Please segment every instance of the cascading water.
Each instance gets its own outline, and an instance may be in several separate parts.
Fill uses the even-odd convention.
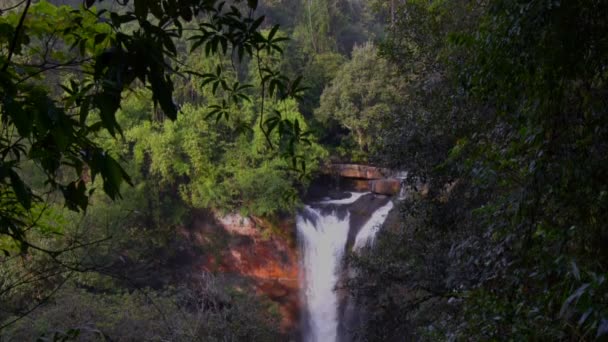
[[[374,212],[369,220],[365,224],[358,233],[354,244],[353,249],[357,250],[363,247],[369,243],[373,243],[376,235],[381,225],[385,220],[388,214],[393,207],[393,202],[389,200],[389,202]]]
[[[299,217],[297,223],[303,253],[304,289],[304,300],[308,313],[310,329],[306,340],[313,342],[328,341],[335,341],[337,336],[337,297],[334,291],[334,287],[338,279],[337,266],[344,251],[349,229],[349,216],[341,220],[334,215],[322,216],[318,210],[308,207],[305,209],[311,213],[315,222],[304,220]]]
[[[308,342],[333,342],[338,340],[338,308],[339,302],[335,287],[339,279],[341,260],[346,248],[350,229],[350,212],[339,214],[337,210],[352,204],[367,193],[352,193],[349,198],[337,200],[328,200],[316,203],[316,207],[308,206],[297,217],[298,238],[301,246],[303,287],[302,295],[306,311],[305,317],[307,321],[304,339]],[[353,248],[358,249],[373,240],[379,228],[394,205],[389,201],[384,205],[376,210],[362,227],[356,237]]]

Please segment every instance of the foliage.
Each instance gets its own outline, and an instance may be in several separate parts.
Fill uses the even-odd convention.
[[[378,39],[383,33],[384,24],[364,1],[338,0],[314,0],[284,1],[278,1],[266,1],[260,5],[260,9],[271,21],[280,23],[282,28],[291,39],[286,44],[282,68],[285,74],[297,74],[306,75],[302,83],[309,89],[303,94],[303,98],[300,104],[300,110],[307,118],[312,119],[314,110],[318,107],[319,98],[323,90],[336,73],[339,67],[350,55],[354,46]],[[325,128],[319,125],[314,125],[315,132],[325,132]]]
[[[606,337],[607,300],[605,280],[607,260],[601,244],[605,242],[606,172],[606,80],[605,63],[608,53],[605,37],[607,8],[605,2],[516,2],[496,0],[481,4],[465,1],[443,2],[409,1],[400,7],[390,40],[381,49],[398,66],[408,85],[404,94],[409,100],[399,113],[389,118],[384,135],[388,145],[380,157],[430,185],[430,194],[404,202],[401,226],[379,238],[379,247],[357,261],[359,275],[351,285],[354,292],[372,313],[365,336],[372,340],[385,340],[397,337],[390,331],[402,331],[417,339],[518,340],[591,340]],[[408,313],[399,319],[393,319],[395,311]]]
[[[202,74],[183,66],[176,42],[187,38],[193,42],[191,50],[201,48],[208,55],[230,55],[241,60],[247,56],[252,57],[261,50],[277,50],[277,43],[285,38],[274,37],[276,26],[265,36],[259,32],[264,17],[252,17],[258,1],[248,1],[246,6],[227,7],[214,1],[181,0],[176,2],[136,1],[131,8],[121,1],[111,11],[94,9],[95,0],[84,1],[84,6],[77,9],[65,6],[56,7],[44,1],[34,4],[27,0],[0,19],[0,44],[3,50],[0,58],[2,85],[2,173],[1,196],[4,210],[1,219],[2,239],[13,239],[23,251],[36,247],[27,241],[26,232],[36,225],[28,215],[33,203],[41,202],[40,191],[61,192],[66,206],[74,210],[86,210],[93,189],[87,186],[88,173],[93,181],[99,176],[103,179],[102,189],[112,199],[120,198],[120,187],[123,182],[132,182],[117,160],[94,142],[91,135],[105,131],[114,137],[123,133],[116,117],[124,93],[139,84],[149,87],[155,108],[162,111],[162,116],[175,120],[179,109],[173,99],[174,87],[173,75],[195,75],[212,85],[214,95],[224,95],[223,103],[235,103],[247,98],[241,91],[244,87],[229,88],[219,66],[215,74]],[[45,175],[46,189],[34,189],[23,181],[18,171],[30,159]],[[288,87],[289,79],[277,77],[271,69],[264,69],[260,89],[280,85],[283,97],[295,95],[297,87]],[[47,89],[64,76],[69,80],[60,85],[63,95],[55,88]],[[184,30],[184,24],[198,22],[192,29]],[[259,126],[265,127],[261,116]],[[222,94],[216,94],[221,84]],[[243,15],[245,8],[250,14]],[[265,135],[271,132],[263,129]]]
[[[379,130],[382,120],[400,104],[398,96],[400,85],[399,79],[395,76],[390,64],[384,59],[377,56],[377,50],[371,42],[353,49],[352,60],[342,66],[328,88],[325,89],[321,97],[320,106],[316,113],[320,120],[327,121],[334,119],[350,130],[355,137],[360,149],[367,150],[372,142],[372,138]]]
[[[161,183],[168,187],[177,186],[183,200],[194,207],[227,210],[238,210],[245,214],[251,214],[264,216],[282,211],[291,212],[299,202],[297,188],[298,184],[302,185],[298,171],[286,160],[281,152],[302,156],[300,160],[311,170],[315,168],[318,160],[324,153],[320,146],[311,142],[310,147],[299,146],[297,151],[290,151],[280,140],[286,140],[291,135],[280,127],[269,137],[275,148],[269,148],[267,138],[259,127],[255,127],[252,132],[230,136],[232,130],[228,127],[223,127],[206,120],[208,113],[204,108],[185,104],[182,108],[182,115],[174,122],[151,123],[144,122],[125,132],[128,141],[133,143],[134,162],[141,168],[148,168],[151,175],[157,176]],[[281,125],[303,122],[294,101],[286,101],[277,104],[279,111],[273,107],[266,110],[281,116]],[[255,110],[250,106],[242,109],[238,115],[243,122],[250,122],[255,116]],[[306,130],[306,126],[301,126],[302,132]]]
[[[75,338],[210,340],[277,340],[275,309],[264,304],[251,294],[216,290],[204,298],[188,289],[169,290],[169,284],[190,287],[190,264],[182,261],[189,250],[176,234],[193,216],[193,208],[239,210],[245,214],[268,215],[293,210],[299,202],[297,196],[325,153],[310,133],[294,99],[302,94],[301,78],[288,79],[278,71],[286,35],[256,14],[257,1],[234,1],[229,4],[206,0],[146,1],[66,1],[71,7],[27,0],[0,11],[0,109],[1,113],[0,242],[0,328],[3,338],[34,339],[44,331],[43,339],[64,340]],[[164,315],[173,315],[176,326],[167,327]],[[142,296],[149,284],[158,289]],[[116,314],[125,306],[123,323]],[[200,286],[211,286],[212,279],[204,279]]]
[[[198,280],[193,268],[199,266],[202,258],[214,251],[201,249],[177,232],[192,219],[193,212],[184,209],[184,203],[164,198],[152,182],[145,182],[134,176],[135,186],[118,201],[111,201],[99,192],[91,200],[92,204],[84,216],[56,206],[48,209],[50,220],[62,228],[61,234],[31,235],[30,239],[39,246],[53,250],[68,250],[56,255],[34,250],[25,255],[2,259],[0,265],[0,337],[12,340],[35,339],[37,335],[67,334],[75,328],[81,338],[87,339],[102,335],[109,339],[140,339],[149,336],[164,336],[172,340],[221,339],[228,328],[236,340],[244,339],[265,340],[268,334],[277,334],[274,309],[249,290],[248,285],[236,283],[233,279],[216,280],[208,276]],[[224,290],[238,285],[241,290],[235,292]],[[203,298],[218,305],[211,309]],[[213,231],[204,238],[215,239]]]
[[[98,341],[119,340],[223,341],[227,340],[244,341],[265,341],[280,338],[280,334],[276,329],[279,320],[269,309],[267,303],[256,301],[252,295],[222,287],[222,280],[204,276],[201,281],[201,285],[194,290],[179,288],[160,291],[143,290],[134,292],[95,294],[71,287],[65,287],[54,297],[53,301],[35,313],[32,320],[21,321],[10,327],[3,336],[8,340],[33,340],[43,337],[72,334],[79,339]]]

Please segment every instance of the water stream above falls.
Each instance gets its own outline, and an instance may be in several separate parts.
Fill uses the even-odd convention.
[[[304,309],[302,326],[303,340],[307,342],[324,342],[347,341],[348,337],[340,333],[340,322],[343,318],[340,309],[342,303],[335,287],[345,273],[342,269],[342,257],[348,249],[358,249],[373,241],[380,225],[384,222],[393,205],[389,198],[368,193],[352,192],[348,198],[321,201],[309,204],[297,216],[297,227],[301,256],[302,298]]]

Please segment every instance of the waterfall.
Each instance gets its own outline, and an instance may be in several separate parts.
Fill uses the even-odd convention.
[[[349,198],[337,200],[327,200],[315,203],[315,206],[306,206],[298,216],[296,222],[302,258],[302,297],[306,312],[304,316],[307,321],[304,328],[305,335],[304,339],[308,342],[334,342],[338,340],[338,312],[339,300],[335,288],[341,274],[341,260],[346,248],[349,235],[351,214],[348,210],[348,206],[354,203],[367,193],[352,193]],[[372,242],[379,228],[394,205],[389,201],[376,210],[361,228],[354,241],[354,249],[358,249],[368,243]]]
[[[369,243],[373,243],[376,235],[381,225],[385,220],[388,214],[393,207],[392,201],[389,202],[374,212],[369,220],[365,224],[361,229],[357,235],[353,248],[357,250],[363,247]]]
[[[403,200],[407,198],[407,190],[406,181],[408,176],[408,172],[406,171],[401,171],[396,173],[394,177],[400,180],[401,186],[400,191],[398,197],[399,200]]]
[[[314,342],[329,341],[336,341],[337,333],[337,308],[338,302],[334,287],[338,279],[337,268],[344,251],[349,229],[349,214],[342,220],[335,215],[322,216],[318,210],[309,207],[305,208],[312,213],[315,222],[304,220],[299,215],[297,225],[303,253],[304,289],[304,300],[308,313],[310,328],[308,341]]]

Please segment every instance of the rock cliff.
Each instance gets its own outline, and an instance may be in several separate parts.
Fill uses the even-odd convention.
[[[277,304],[282,318],[281,327],[286,332],[294,333],[298,327],[300,308],[299,298],[298,263],[297,248],[294,233],[294,222],[291,218],[270,222],[234,214],[222,215],[216,213],[212,214],[200,215],[195,218],[187,233],[203,251],[204,257],[198,267],[204,271],[242,278],[243,276],[255,291],[261,295],[265,296]]]

